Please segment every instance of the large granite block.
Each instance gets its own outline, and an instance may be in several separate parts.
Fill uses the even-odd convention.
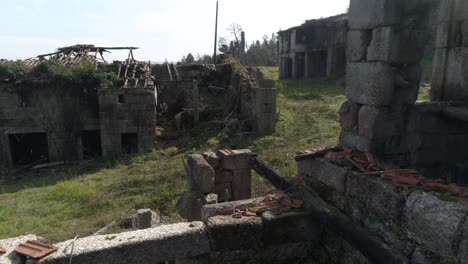
[[[348,63],[347,70],[347,84],[346,95],[349,100],[355,103],[376,106],[382,106],[389,105],[391,102],[394,90],[394,78],[392,69],[389,64],[378,62],[368,63],[362,62],[360,63]]]
[[[468,207],[459,203],[443,201],[432,195],[421,192],[414,192],[409,197],[406,202],[404,213],[403,223],[407,230],[409,236],[413,239],[420,243],[425,247],[435,252],[450,256],[456,253],[453,247],[461,236],[461,232],[463,229],[464,221],[468,212]]]

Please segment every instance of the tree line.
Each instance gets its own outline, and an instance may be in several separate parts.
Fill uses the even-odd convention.
[[[278,66],[278,36],[274,33],[269,37],[265,34],[261,40],[252,41],[250,45],[248,45],[243,37],[243,31],[241,26],[237,24],[231,24],[227,30],[229,37],[220,37],[218,41],[218,50],[221,56],[224,54],[232,56],[238,59],[243,65],[256,67],[261,66]],[[184,64],[209,64],[213,63],[213,56],[205,54],[203,55],[197,54],[195,57],[191,52],[187,55],[182,57],[179,63]]]

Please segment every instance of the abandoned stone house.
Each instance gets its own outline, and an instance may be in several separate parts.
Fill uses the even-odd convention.
[[[60,85],[54,88],[54,80],[35,80],[35,82],[46,82],[50,84],[33,89],[28,88],[17,80],[5,80],[0,85],[0,146],[2,166],[15,166],[28,165],[35,162],[62,161],[80,159],[87,159],[103,156],[107,157],[124,153],[132,154],[148,150],[153,146],[155,129],[156,107],[155,87],[150,75],[145,69],[146,65],[133,60],[119,66],[127,69],[125,74],[119,72],[119,86],[113,87],[96,86],[82,93],[81,89],[69,89]],[[38,61],[26,61],[23,63],[38,64]],[[72,64],[76,61],[69,61],[68,64]],[[131,72],[137,73],[132,76]]]
[[[199,121],[224,120],[227,116],[238,121],[236,125],[259,135],[273,133],[276,116],[276,111],[274,82],[259,81],[260,88],[248,71],[235,72],[230,64],[218,65],[216,70],[214,65],[152,65],[134,60],[131,47],[128,59],[124,62],[105,63],[97,61],[90,53],[108,49],[85,45],[60,48],[57,53],[43,55],[21,62],[32,67],[38,67],[46,58],[57,60],[65,65],[72,65],[84,56],[96,62],[98,66],[118,76],[112,87],[98,84],[92,87],[78,87],[74,84],[55,84],[53,80],[40,78],[33,81],[38,88],[31,89],[29,80],[4,79],[0,86],[0,165],[10,167],[49,162],[85,159],[114,156],[123,153],[131,154],[145,152],[153,148],[156,138],[157,126],[170,127],[174,125],[180,130]]]
[[[344,14],[322,19],[308,20],[304,24],[282,31],[278,32],[280,67],[279,65],[280,79],[307,79],[312,78],[321,79],[333,76],[339,78],[345,76],[346,62],[347,17],[348,15]]]

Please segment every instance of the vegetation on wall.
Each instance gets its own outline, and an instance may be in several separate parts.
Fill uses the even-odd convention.
[[[92,117],[97,118],[98,112],[98,99],[97,88],[103,86],[112,87],[117,80],[117,75],[103,68],[97,66],[90,60],[85,59],[68,66],[56,60],[47,60],[34,67],[28,66],[21,61],[0,63],[0,80],[12,84],[5,86],[8,92],[18,94],[24,111],[29,112],[40,127],[51,136],[61,140],[53,140],[49,146],[60,160],[73,160],[79,157],[76,146],[87,118]]]
[[[44,61],[35,67],[28,66],[20,61],[5,62],[0,65],[0,80],[7,82],[11,82],[16,81],[16,87],[33,86],[36,88],[43,87],[59,86],[89,88],[95,88],[102,85],[109,86],[113,86],[117,79],[117,77],[115,73],[107,71],[101,67],[97,67],[92,61],[85,59],[70,66],[65,65],[56,60],[51,59],[51,60]]]

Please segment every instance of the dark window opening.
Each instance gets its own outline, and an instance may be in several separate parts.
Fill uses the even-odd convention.
[[[118,95],[118,103],[121,103],[122,104],[126,102],[125,97],[123,94],[119,94],[121,95]]]
[[[288,79],[292,78],[293,64],[293,60],[289,58],[287,58],[285,63],[286,65],[286,74],[285,78]]]
[[[310,61],[309,74],[310,77],[324,77],[326,76],[327,68],[327,63],[328,55],[327,51],[323,50],[319,51],[315,51],[311,53],[309,61]]]
[[[47,134],[45,133],[19,133],[17,134],[9,134],[9,139],[13,162],[14,166],[20,166],[27,165],[31,164],[40,160],[44,160],[44,162],[49,162],[49,154]]]
[[[336,75],[339,77],[341,77],[345,75],[346,69],[346,47],[338,47],[336,50]]]
[[[298,55],[296,60],[297,74],[297,79],[301,79],[304,78],[305,70],[305,57],[303,53],[302,53]]]
[[[138,153],[138,135],[135,133],[124,133],[126,134],[121,134],[121,139],[122,153],[127,154],[134,154]]]
[[[100,157],[102,156],[101,142],[100,131],[98,130],[91,130],[87,131],[82,131],[82,139],[83,157],[85,160]]]
[[[30,105],[30,101],[28,96],[24,94],[19,94],[19,98],[18,103],[20,107],[29,107]]]

